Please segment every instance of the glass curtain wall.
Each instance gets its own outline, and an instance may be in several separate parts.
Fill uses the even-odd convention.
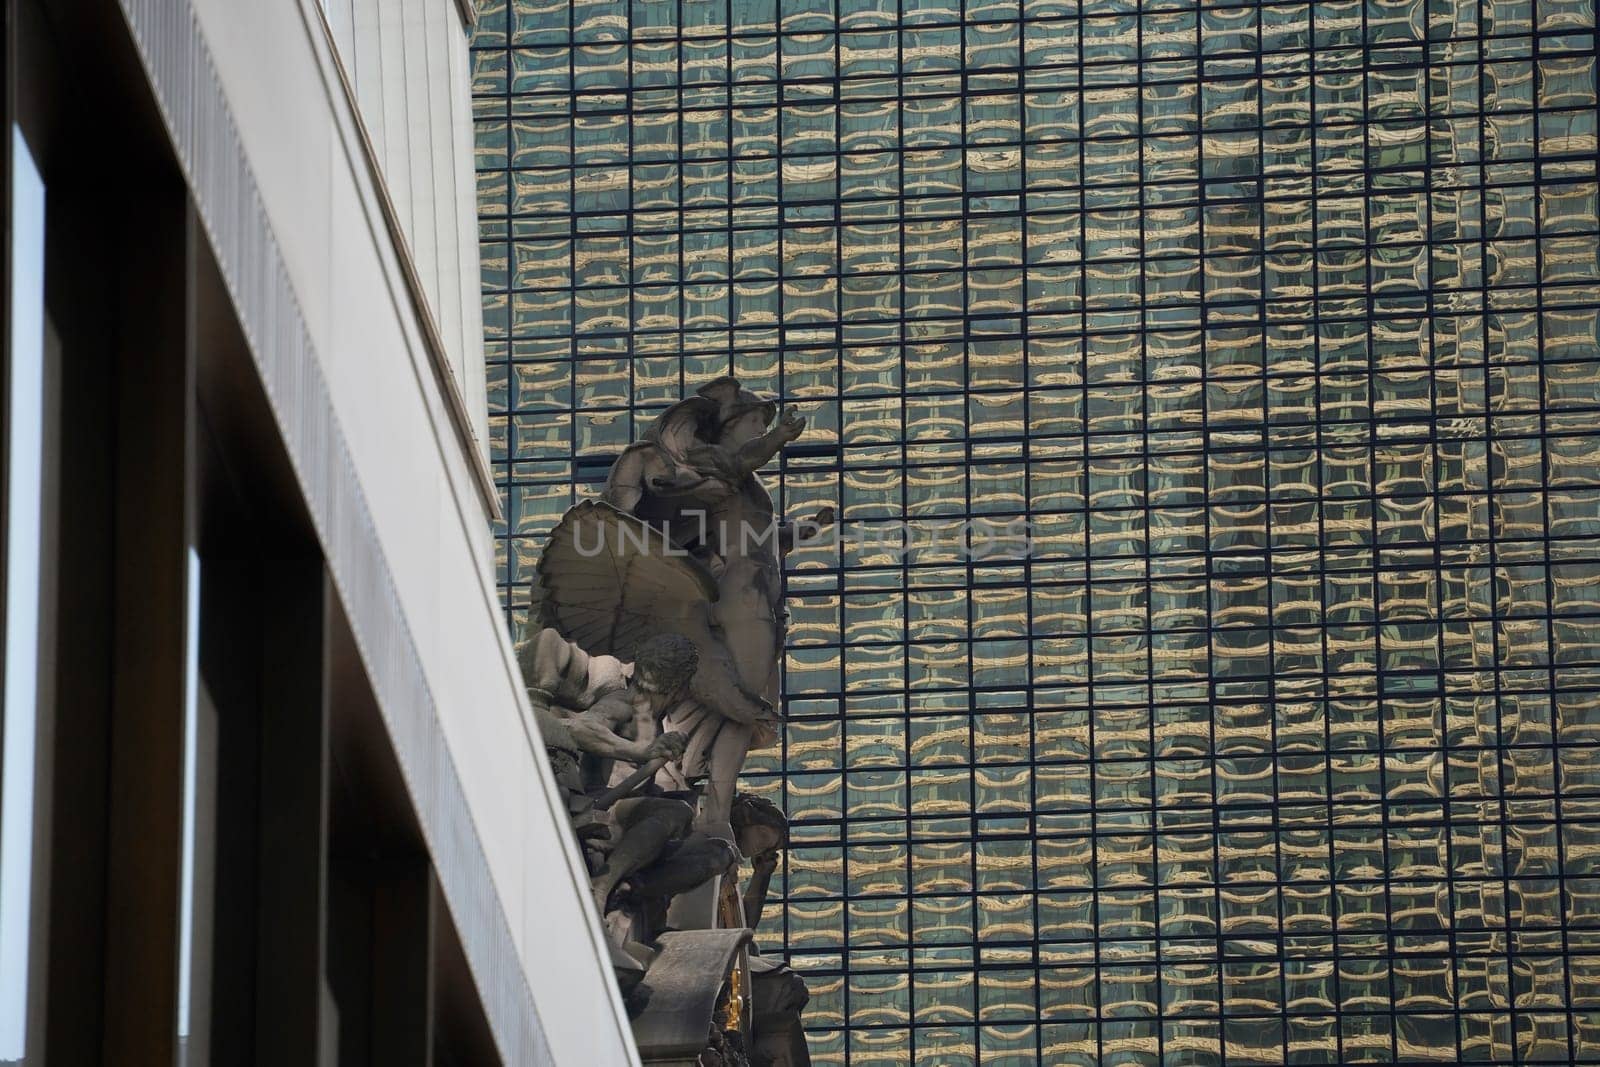
[[[1354,0],[1237,4],[1118,0],[484,0],[473,56],[493,448],[508,518],[497,539],[511,624],[524,623],[541,540],[572,501],[595,493],[611,458],[671,400],[726,372],[804,407],[814,427],[777,472],[789,511],[837,501],[851,539],[791,555],[785,737],[749,761],[747,786],[787,809],[795,840],[758,939],[808,976],[813,1057],[819,1064],[1099,1064],[1600,1061],[1600,265],[1597,260],[1595,17],[1593,0]],[[962,548],[970,521],[1026,522],[1027,542]]]

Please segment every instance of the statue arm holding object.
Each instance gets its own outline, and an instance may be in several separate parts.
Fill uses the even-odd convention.
[[[738,447],[732,457],[735,468],[741,477],[749,475],[763,467],[787,444],[798,438],[806,427],[806,417],[790,407],[785,410],[771,429]]]
[[[634,710],[630,702],[608,694],[587,710],[566,720],[564,725],[580,750],[605,758],[620,759],[636,764],[641,764],[656,758],[674,759],[681,756],[686,739],[680,735],[666,733],[648,740],[632,740],[615,733],[614,726],[633,720]]]

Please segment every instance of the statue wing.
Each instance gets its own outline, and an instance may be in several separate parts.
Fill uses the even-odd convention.
[[[662,529],[602,501],[587,500],[568,510],[552,533],[538,565],[542,624],[551,626],[591,654],[607,654],[630,660],[639,645],[657,634],[683,632],[684,621],[703,611],[718,595],[715,580],[702,564],[669,542]]]

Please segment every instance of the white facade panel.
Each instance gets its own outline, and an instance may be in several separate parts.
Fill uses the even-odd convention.
[[[464,351],[475,351],[483,336],[481,273],[475,172],[471,165],[475,150],[472,116],[470,51],[464,46],[448,48],[448,69],[445,83],[450,95],[451,132],[450,154],[457,164],[453,169],[457,269],[454,282],[460,291],[460,331]],[[485,360],[467,359],[464,369],[463,394],[470,398],[484,398],[471,409],[476,421],[476,436],[485,462],[489,457],[488,416]]]
[[[387,188],[445,349],[450,369],[472,416],[475,439],[487,458],[486,421],[481,358],[481,302],[476,261],[476,223],[472,198],[461,199],[462,190],[472,184],[470,91],[467,81],[469,42],[457,6],[448,0],[328,0],[325,10],[340,60],[354,85],[359,110],[375,149]],[[469,242],[470,262],[452,254],[464,234]]]
[[[241,5],[227,0],[123,0],[195,191],[197,210],[216,249],[319,530],[334,579],[347,607],[495,1032],[512,1062],[609,1065],[637,1063],[578,853],[562,823],[494,589],[487,519],[429,354],[397,246],[387,225],[316,2]],[[358,45],[374,39],[370,15],[400,7],[355,1],[346,24],[361,56],[354,75],[403,109],[412,77],[451,102],[449,144],[461,145],[466,87],[432,83],[442,70],[463,80],[467,69],[460,23],[445,21],[463,52],[445,64],[417,65]],[[449,194],[450,244],[439,241],[434,285],[474,296],[451,335],[477,358],[476,251],[455,247],[473,236],[470,181],[435,185]],[[172,45],[195,69],[162,78],[159,35],[194,33],[204,42]],[[237,130],[237,163],[225,159],[228,138],[196,133],[199,122],[227,122]],[[210,189],[242,187],[241,203],[220,205]],[[442,159],[430,143],[419,164],[436,179]],[[375,40],[402,48],[407,35],[377,26]],[[385,174],[392,172],[398,138],[390,137]],[[418,0],[451,13],[449,0]],[[403,117],[397,131],[412,145]],[[212,176],[232,165],[240,175]]]

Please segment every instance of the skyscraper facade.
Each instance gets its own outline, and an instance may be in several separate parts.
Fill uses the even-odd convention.
[[[1600,290],[1593,0],[1327,0],[1238,4],[1118,0],[483,0],[473,55],[494,471],[505,493],[500,575],[514,626],[524,622],[541,539],[662,407],[728,372],[805,410],[814,428],[776,472],[790,514],[837,502],[844,535],[791,554],[784,738],[748,764],[747,786],[788,811],[794,842],[757,940],[808,977],[812,1055],[819,1064],[1207,1064],[1600,1061]]]

